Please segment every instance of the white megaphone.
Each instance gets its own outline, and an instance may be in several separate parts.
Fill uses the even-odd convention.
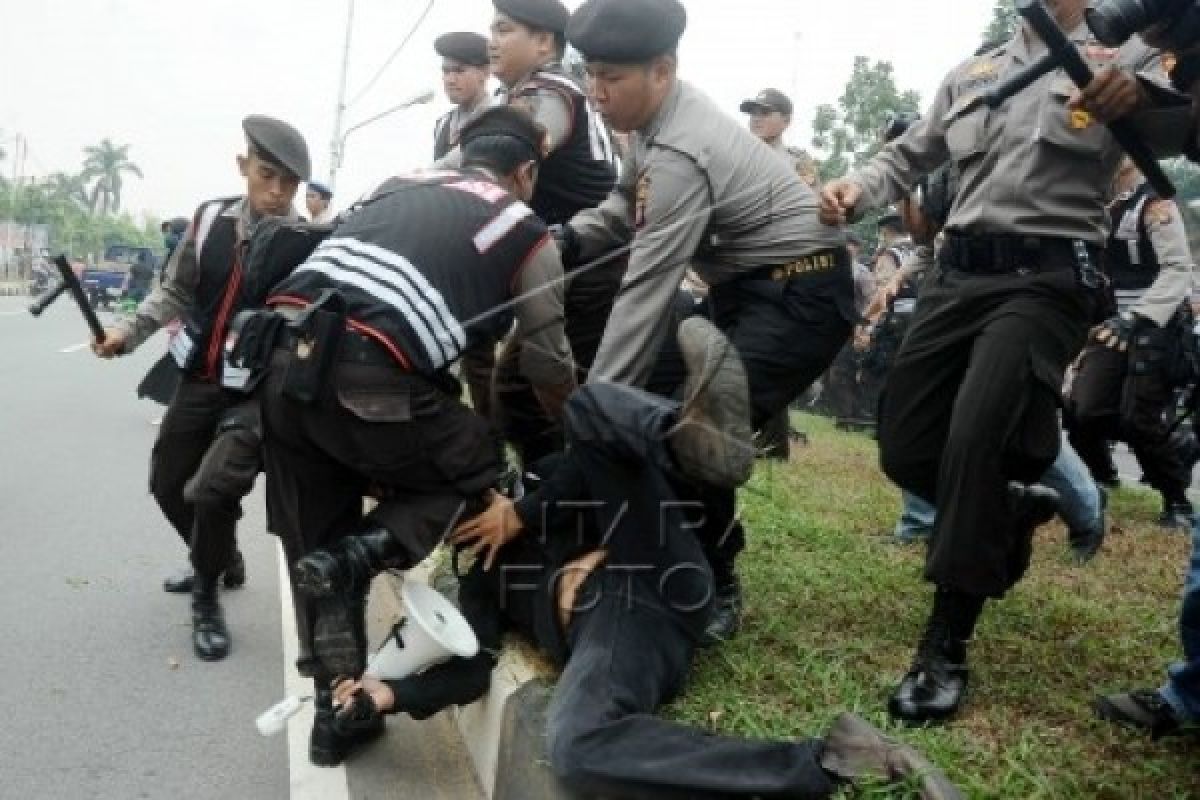
[[[441,594],[427,585],[413,581],[406,581],[400,592],[408,614],[398,622],[368,664],[366,672],[383,680],[397,680],[420,672],[455,656],[470,658],[479,652],[478,639],[467,621],[453,604]]]

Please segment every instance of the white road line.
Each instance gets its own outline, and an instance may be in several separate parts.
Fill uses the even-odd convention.
[[[89,343],[87,342],[76,344],[65,347],[59,350],[59,352],[64,354],[77,352],[89,347]]]
[[[289,759],[290,793],[291,800],[349,800],[348,780],[345,767],[327,768],[314,766],[308,758],[309,737],[314,716],[313,704],[309,701],[289,722],[287,730]],[[297,653],[297,636],[287,564],[283,549],[279,546],[278,560],[281,604],[284,669],[284,696],[311,696],[313,691],[312,680],[300,675],[295,668]]]

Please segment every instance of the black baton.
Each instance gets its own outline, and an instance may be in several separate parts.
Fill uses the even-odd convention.
[[[91,306],[81,284],[72,267],[64,255],[59,255],[53,260],[62,276],[63,283],[73,296],[95,338],[98,343],[103,343],[106,338],[104,329]]]
[[[1090,84],[1094,76],[1091,70],[1040,0],[1016,0],[1017,12],[1028,21],[1048,48],[1054,62],[1059,63],[1075,84],[1082,89]],[[1169,199],[1176,195],[1176,189],[1164,172],[1152,152],[1142,140],[1136,130],[1127,119],[1117,119],[1107,123],[1107,127],[1122,148],[1130,157],[1149,182],[1159,197]],[[1037,63],[1043,66],[1050,61],[1044,60]]]
[[[67,284],[60,280],[55,286],[45,291],[32,302],[28,307],[29,312],[35,317],[39,316],[64,293],[68,290]]]

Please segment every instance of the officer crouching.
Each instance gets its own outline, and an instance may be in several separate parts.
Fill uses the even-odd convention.
[[[462,131],[463,167],[394,178],[384,183],[368,200],[347,212],[327,240],[274,289],[268,302],[275,311],[250,322],[232,352],[236,364],[266,367],[258,392],[263,418],[269,524],[284,542],[298,605],[299,632],[313,648],[316,712],[309,754],[316,765],[333,766],[381,726],[344,734],[334,724],[330,687],[336,676],[357,677],[365,667],[364,604],[371,577],[386,568],[409,569],[426,557],[456,523],[483,509],[501,469],[486,420],[459,402],[460,388],[448,371],[471,346],[506,335],[515,319],[524,346],[521,366],[548,414],[556,418],[574,383],[574,364],[563,330],[563,280],[560,259],[545,225],[524,202],[531,196],[544,151],[542,130],[522,111],[508,107],[485,110]],[[368,493],[380,498],[377,506],[364,517],[361,499]]]

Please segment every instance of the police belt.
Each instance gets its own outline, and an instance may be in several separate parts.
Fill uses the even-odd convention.
[[[819,251],[802,257],[786,264],[761,268],[741,276],[742,279],[757,280],[770,280],[778,282],[785,282],[808,275],[828,272],[844,267],[848,268],[850,264],[849,250],[839,247]]]
[[[399,361],[381,344],[375,340],[352,329],[347,329],[340,339],[338,346],[337,362],[394,367],[403,371],[409,370]],[[303,346],[302,336],[292,329],[284,328],[276,342],[276,347],[295,353]]]
[[[938,256],[940,266],[970,274],[991,275],[1039,273],[1071,270],[1076,272],[1084,285],[1094,286],[1098,278],[1098,268],[1102,249],[1096,245],[1068,238],[1009,235],[992,235],[972,236],[948,233]]]

